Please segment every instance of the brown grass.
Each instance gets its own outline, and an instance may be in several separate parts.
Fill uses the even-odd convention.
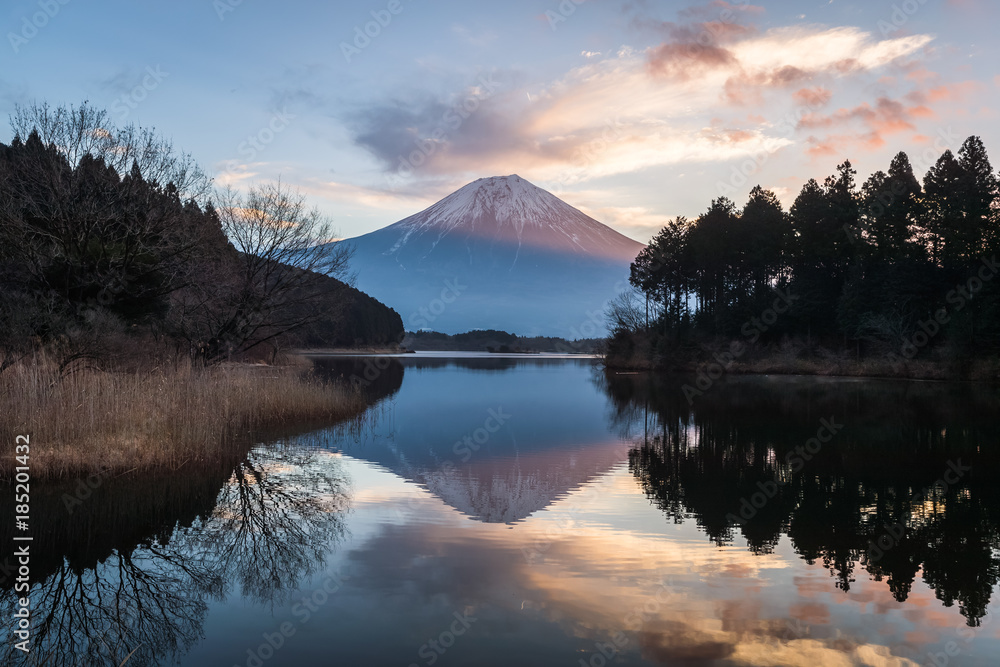
[[[278,367],[237,365],[201,370],[187,368],[121,373],[86,370],[62,376],[55,364],[40,360],[10,368],[0,375],[0,471],[10,472],[14,465],[14,441],[17,435],[30,435],[30,465],[32,478],[53,478],[85,475],[93,473],[116,474],[138,469],[177,468],[232,454],[234,448],[251,444],[253,434],[301,421],[331,424],[360,415],[366,407],[362,397],[346,388],[325,385],[306,376],[301,366]]]

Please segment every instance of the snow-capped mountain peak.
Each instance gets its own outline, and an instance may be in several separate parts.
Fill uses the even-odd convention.
[[[457,233],[501,242],[610,257],[633,258],[641,245],[593,219],[549,192],[515,174],[505,176],[482,178],[470,183],[428,208],[389,227],[403,232],[393,250],[398,250],[416,237],[431,234],[437,237]]]
[[[399,311],[409,331],[430,328],[450,334],[478,328],[495,328],[525,335],[555,335],[573,339],[598,335],[605,329],[602,314],[606,302],[627,284],[630,264],[642,246],[515,174],[476,180],[415,215],[365,235],[343,241],[353,247],[352,267],[357,273],[357,287]]]

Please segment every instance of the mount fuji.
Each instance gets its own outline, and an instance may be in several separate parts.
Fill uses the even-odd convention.
[[[353,266],[358,288],[400,312],[407,330],[429,329],[451,334],[477,329],[499,329],[522,335],[548,335],[572,339],[605,335],[603,307],[626,286],[630,264],[643,246],[516,175],[475,180],[423,211],[375,232],[339,242],[354,246]]]

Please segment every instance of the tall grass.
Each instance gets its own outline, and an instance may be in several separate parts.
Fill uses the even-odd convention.
[[[332,424],[358,415],[366,408],[361,396],[346,388],[328,385],[308,377],[301,367],[232,366],[200,370],[185,368],[131,372],[105,372],[86,370],[66,375],[44,358],[10,368],[0,376],[0,472],[9,473],[16,464],[13,445],[17,435],[30,435],[30,469],[34,478],[54,478],[98,473],[115,474],[138,469],[176,468],[233,454],[233,447],[246,446],[256,433],[303,421]]]

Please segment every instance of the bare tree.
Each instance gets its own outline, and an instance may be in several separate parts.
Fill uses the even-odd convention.
[[[162,186],[172,183],[182,201],[193,200],[202,205],[210,193],[211,179],[203,172],[189,153],[178,153],[170,140],[159,135],[154,128],[144,128],[131,124],[119,128],[106,110],[95,108],[85,101],[79,107],[69,106],[50,107],[46,102],[16,107],[9,120],[15,136],[26,139],[34,130],[46,146],[53,145],[75,169],[86,156],[101,160],[122,175],[131,172],[134,164],[145,181]]]
[[[611,300],[606,310],[605,315],[608,328],[612,333],[625,332],[636,332],[645,329],[645,313],[644,306],[640,303],[638,293],[633,289],[627,289]]]
[[[252,186],[244,193],[228,188],[220,193],[218,213],[223,229],[238,253],[229,275],[220,269],[216,280],[205,282],[200,289],[187,291],[178,305],[181,319],[187,323],[186,339],[199,342],[199,352],[207,361],[216,361],[258,345],[269,344],[277,351],[277,341],[284,335],[317,321],[333,306],[335,295],[354,279],[347,274],[352,248],[335,242],[332,225],[317,209],[307,207],[304,196],[279,182]]]

